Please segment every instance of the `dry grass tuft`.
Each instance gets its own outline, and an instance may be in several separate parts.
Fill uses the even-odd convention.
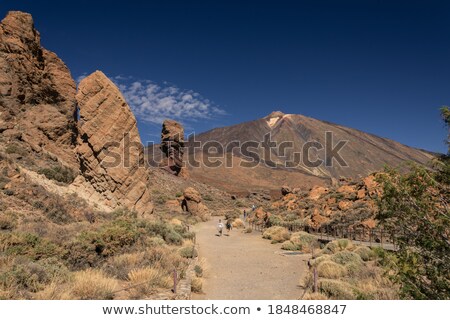
[[[285,241],[282,245],[281,249],[283,250],[290,251],[298,251],[302,250],[302,246],[299,244],[292,241]]]
[[[357,265],[362,265],[363,263],[362,259],[361,258],[358,254],[351,252],[347,251],[344,251],[336,253],[335,254],[331,256],[331,260],[339,264],[344,265],[352,264]]]
[[[321,292],[330,298],[336,300],[352,300],[356,299],[355,291],[354,287],[347,283],[339,280],[319,279],[319,288]]]
[[[144,261],[145,253],[141,252],[137,253],[132,253],[124,254],[112,257],[104,267],[105,271],[110,275],[115,277],[121,280],[128,280],[128,275],[130,271],[143,265]]]
[[[115,279],[109,278],[100,270],[96,269],[87,269],[87,270],[74,273],[74,277],[72,285],[69,291],[74,299],[83,300],[109,300],[114,298],[114,291],[116,291],[118,287],[117,281]]]
[[[334,262],[329,260],[325,260],[320,263],[317,268],[318,273],[319,277],[322,277],[330,279],[338,279],[343,277],[347,275],[347,271],[345,267]]]
[[[306,293],[302,300],[328,300],[327,296],[324,295],[320,293]]]
[[[268,228],[263,234],[263,238],[266,239],[272,240],[272,243],[281,243],[290,240],[290,236],[289,232],[286,228],[278,226],[273,226],[275,227]]]
[[[65,286],[55,282],[53,282],[48,285],[41,291],[37,292],[35,298],[38,300],[69,300],[73,299],[73,298],[68,291],[67,293]]]
[[[202,279],[198,278],[199,277],[194,277],[192,280],[191,284],[191,288],[192,292],[197,293],[201,293],[202,291],[203,282]]]
[[[155,293],[157,288],[171,288],[173,284],[172,278],[162,271],[162,270],[149,267],[132,270],[128,275],[130,286],[136,286],[131,289],[131,293],[132,297],[137,298],[145,297],[150,294]]]
[[[371,249],[367,247],[361,246],[362,247],[357,247],[353,252],[359,255],[363,261],[370,261],[376,258],[376,253],[371,250]]]

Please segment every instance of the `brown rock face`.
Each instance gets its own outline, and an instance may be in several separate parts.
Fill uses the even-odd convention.
[[[182,203],[182,208],[186,211],[195,216],[199,217],[203,220],[207,220],[210,215],[208,208],[203,204],[201,195],[198,191],[191,187],[185,189],[183,196],[184,196]]]
[[[75,98],[76,86],[67,67],[55,54],[41,47],[39,34],[34,27],[33,20],[30,14],[19,12],[11,12],[0,22],[0,133],[9,140],[16,139],[27,144],[36,152],[47,153],[73,169],[77,169],[76,157],[73,151],[76,139],[76,102]]]
[[[77,151],[80,162],[80,171],[87,184],[77,179],[76,183],[80,183],[86,187],[86,192],[91,192],[91,196],[103,201],[113,208],[121,206],[136,210],[140,213],[151,212],[153,207],[151,202],[148,188],[150,184],[150,172],[145,166],[142,144],[138,132],[135,118],[117,87],[100,71],[97,71],[81,81],[76,97],[78,102],[80,115],[79,128],[80,137]]]
[[[161,150],[165,156],[162,162],[161,166],[168,171],[176,175],[179,175],[182,169],[183,165],[183,160],[184,134],[184,130],[181,124],[175,121],[171,120],[165,120],[163,123],[161,137]]]

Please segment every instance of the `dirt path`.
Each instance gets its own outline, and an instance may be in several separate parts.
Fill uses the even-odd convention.
[[[217,237],[217,226],[219,217],[213,217],[210,221],[196,225],[197,238],[200,258],[206,258],[208,269],[203,285],[204,294],[194,295],[193,299],[204,300],[285,300],[298,299],[304,291],[298,285],[300,280],[306,273],[307,268],[306,263],[307,255],[286,256],[281,254],[280,245],[271,245],[269,241],[262,239],[260,232],[253,231],[250,235],[236,229],[231,232],[230,236]]]

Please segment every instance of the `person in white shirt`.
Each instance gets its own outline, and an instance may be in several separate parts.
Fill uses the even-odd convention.
[[[219,220],[218,226],[217,226],[219,234],[219,236],[222,236],[223,232],[224,225],[223,224],[221,220]]]

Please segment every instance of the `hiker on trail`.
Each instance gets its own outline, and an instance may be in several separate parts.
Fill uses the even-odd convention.
[[[244,210],[243,214],[244,218],[244,221],[246,219],[246,215],[247,215],[245,208]]]
[[[255,211],[256,207],[253,203],[252,207],[252,211]]]
[[[219,234],[219,236],[222,236],[223,232],[224,225],[223,224],[220,219],[218,225],[219,226],[217,226]]]
[[[227,233],[228,237],[231,230],[232,230],[232,226],[231,219],[228,219],[226,225]]]

